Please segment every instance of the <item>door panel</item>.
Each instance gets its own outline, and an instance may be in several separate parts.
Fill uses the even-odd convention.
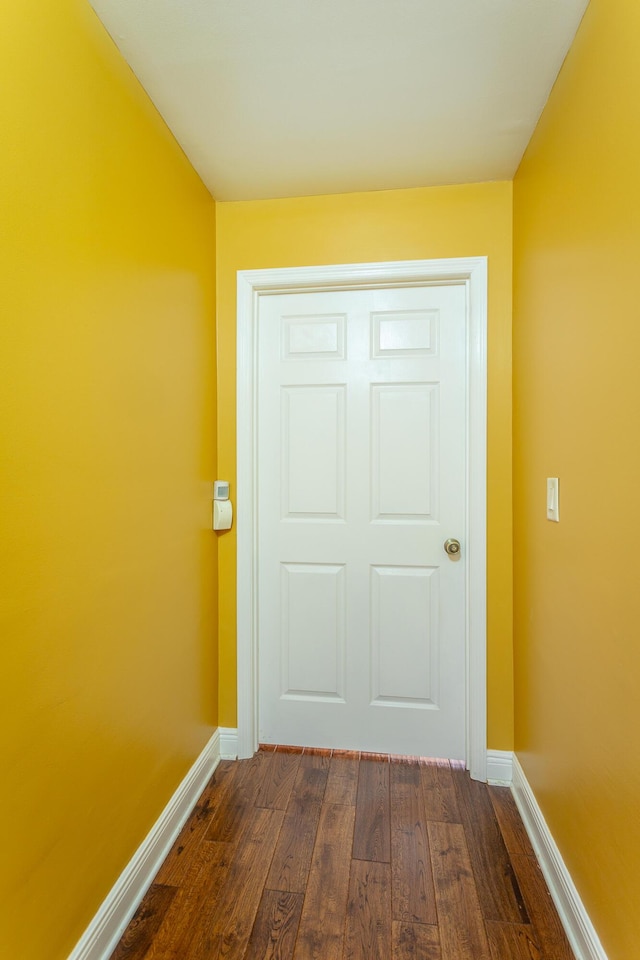
[[[371,313],[372,325],[372,353],[373,357],[432,355],[437,354],[437,346],[439,311],[435,310],[415,310],[417,311],[375,312]]]
[[[425,567],[412,567],[372,566],[371,571],[372,703],[390,705],[437,706],[438,602],[438,569]]]
[[[320,564],[281,564],[282,599],[281,618],[282,642],[281,662],[282,668],[282,696],[297,699],[321,698],[344,701],[345,613],[344,565]]]
[[[372,384],[371,408],[372,474],[372,521],[398,520],[421,521],[432,519],[432,505],[437,496],[438,464],[438,384]]]
[[[282,387],[281,399],[282,419],[281,436],[283,519],[290,520],[331,518],[335,520],[344,518],[345,474],[345,389],[344,385],[305,386]]]

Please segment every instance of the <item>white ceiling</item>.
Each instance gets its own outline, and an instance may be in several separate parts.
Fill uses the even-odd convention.
[[[507,179],[513,176],[589,0],[89,0],[216,200],[228,200],[307,195]]]

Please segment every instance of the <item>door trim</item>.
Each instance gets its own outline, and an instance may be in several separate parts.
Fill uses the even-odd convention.
[[[407,261],[237,271],[237,292],[237,624],[238,756],[250,757],[258,747],[258,691],[256,590],[257,578],[257,466],[256,447],[257,321],[261,297],[275,294],[383,286],[395,287],[425,283],[463,283],[467,290],[467,528],[465,532],[466,588],[466,763],[473,779],[486,780],[487,747],[486,726],[487,707],[486,684],[486,567],[487,257]]]

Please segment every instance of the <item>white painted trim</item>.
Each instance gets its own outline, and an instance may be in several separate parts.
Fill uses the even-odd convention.
[[[125,868],[69,957],[69,960],[108,960],[161,865],[168,853],[220,760],[220,735],[217,729],[190,769],[147,836]]]
[[[512,791],[526,829],[529,836],[560,918],[577,960],[608,960],[604,950],[542,813],[517,757],[514,754]]]
[[[487,782],[493,785],[511,785],[512,781],[512,775],[513,753],[510,751],[487,750]]]
[[[435,282],[463,281],[468,289],[468,379],[467,534],[467,690],[467,765],[474,779],[486,780],[486,432],[487,344],[487,257],[357,264],[247,271],[237,271],[237,576],[238,583],[237,610],[238,756],[251,757],[258,743],[256,610],[255,595],[257,551],[255,522],[256,510],[256,417],[257,347],[256,328],[260,296],[270,293]]]
[[[219,728],[220,742],[220,758],[234,760],[238,758],[238,732],[237,728],[223,728]]]

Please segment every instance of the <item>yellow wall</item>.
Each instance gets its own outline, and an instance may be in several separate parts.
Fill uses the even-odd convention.
[[[218,449],[220,474],[235,483],[235,380],[236,270],[337,263],[488,255],[489,261],[489,486],[488,505],[489,521],[488,574],[489,580],[488,643],[489,745],[498,749],[511,749],[513,730],[512,651],[511,460],[511,265],[512,187],[509,182],[266,201],[218,203],[217,212],[218,349],[225,362],[219,368]],[[236,544],[234,531],[219,540],[220,572],[220,721],[223,726],[236,726]]]
[[[0,37],[0,507],[1,760],[0,957],[18,960],[63,960],[210,735],[216,719],[215,539],[209,530],[211,483],[215,473],[214,204],[84,0],[21,0],[3,4]]]
[[[638,909],[640,902],[640,724],[638,718],[640,671],[640,566],[636,550],[640,539],[640,448],[637,437],[640,420],[640,328],[636,279],[640,260],[640,5],[634,0],[593,0],[515,180],[514,427],[516,702],[516,745],[518,754],[610,960],[635,960],[638,956]],[[560,524],[545,521],[545,477],[560,477]]]

